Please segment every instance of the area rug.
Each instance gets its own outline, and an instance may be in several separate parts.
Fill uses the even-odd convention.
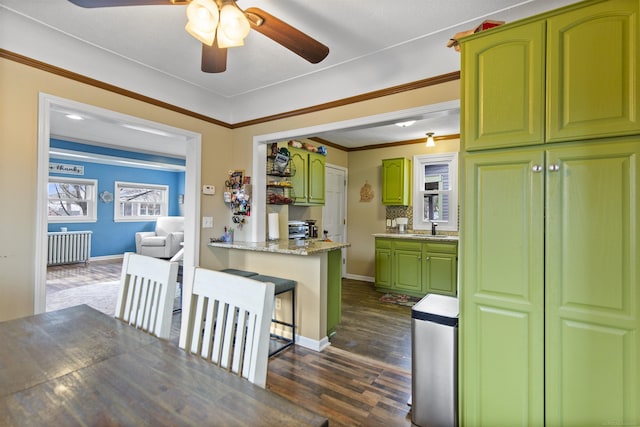
[[[116,307],[119,285],[119,281],[106,282],[76,287],[48,293],[46,300],[46,311],[52,311],[82,304],[86,304],[110,316],[114,316]]]
[[[414,297],[406,295],[399,294],[388,293],[379,298],[379,302],[392,303],[405,306],[412,306],[416,304],[416,303],[420,301],[420,297]]]

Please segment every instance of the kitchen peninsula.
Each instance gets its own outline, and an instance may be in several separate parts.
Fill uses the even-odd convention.
[[[330,344],[328,338],[340,320],[341,274],[342,260],[341,249],[351,245],[347,243],[328,242],[321,240],[286,240],[262,242],[212,242],[208,245],[220,262],[230,268],[251,271],[264,275],[274,276],[297,281],[296,294],[296,343],[319,352]],[[288,321],[291,316],[291,301],[284,299],[288,297],[283,295],[280,308],[276,305],[275,315],[278,319]]]

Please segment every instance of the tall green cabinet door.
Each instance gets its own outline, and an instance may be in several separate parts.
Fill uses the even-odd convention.
[[[611,142],[572,148],[549,150],[548,165],[546,267],[546,394],[547,426],[626,425],[640,425],[640,254],[638,246],[640,239],[640,225],[637,218],[640,213],[640,138],[632,142]]]
[[[544,78],[545,26],[543,21],[511,28],[507,31],[492,28],[491,33],[466,41],[462,45],[463,66],[461,70],[463,86],[462,109],[463,114],[462,139],[467,150],[538,144],[544,143]]]
[[[308,153],[308,164],[309,181],[308,194],[308,202],[311,204],[325,204],[325,165],[326,157],[323,155],[315,153]]]
[[[544,225],[543,187],[544,183],[543,150],[518,149],[500,153],[496,152],[470,154],[465,157],[464,177],[465,189],[463,212],[461,255],[460,324],[461,353],[460,370],[460,400],[462,426],[541,426],[544,422],[544,292],[543,257]]]
[[[638,52],[640,48],[640,8],[638,0],[610,0],[548,18],[547,58],[548,70],[548,119],[547,141],[560,141],[618,135],[635,134],[640,131],[640,97],[637,92],[640,87],[640,74]]]

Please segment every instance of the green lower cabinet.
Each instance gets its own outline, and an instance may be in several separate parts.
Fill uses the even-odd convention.
[[[640,265],[638,261],[640,166],[640,141],[620,140],[607,142],[467,154],[464,169],[464,246],[461,258],[460,371],[461,422],[466,426],[587,426],[640,424]]]
[[[327,255],[327,336],[332,336],[335,332],[335,328],[341,321],[341,301],[342,261],[342,253],[341,248],[337,250],[329,251]]]
[[[402,292],[422,293],[422,243],[414,241],[397,241],[393,243],[393,275],[394,281],[393,288]]]
[[[434,293],[452,296],[456,296],[457,292],[457,245],[448,243],[423,243],[423,266],[422,270],[423,274],[423,290],[425,294]]]
[[[379,291],[399,293],[419,297],[432,293],[455,296],[457,292],[457,242],[435,243],[412,239],[403,240],[398,238],[376,238],[375,259],[375,286]]]
[[[376,239],[375,254],[375,284],[377,287],[388,288],[392,288],[392,259],[391,250],[392,243],[390,239]]]

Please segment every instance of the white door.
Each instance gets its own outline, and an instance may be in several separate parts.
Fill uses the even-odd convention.
[[[326,165],[325,170],[325,204],[323,208],[322,230],[319,230],[319,236],[324,236],[325,229],[329,239],[335,242],[346,242],[346,199],[347,169],[332,165]],[[346,249],[342,248],[342,277],[346,277]]]

